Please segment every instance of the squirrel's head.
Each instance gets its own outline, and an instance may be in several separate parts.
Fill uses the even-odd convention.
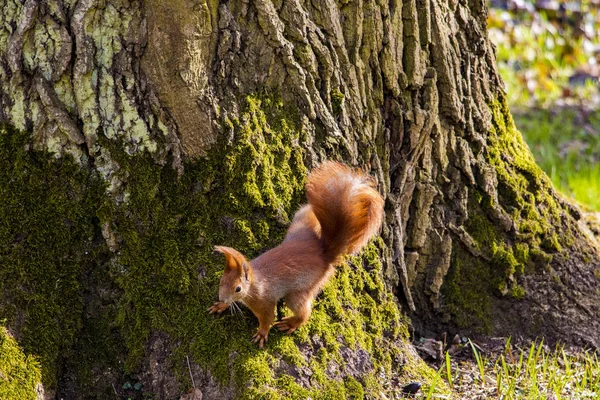
[[[243,300],[247,294],[253,279],[252,274],[252,270],[250,264],[243,255],[236,250],[232,248],[221,246],[216,246],[215,250],[224,254],[226,258],[225,270],[220,282],[219,293],[219,301],[229,304],[236,301]]]

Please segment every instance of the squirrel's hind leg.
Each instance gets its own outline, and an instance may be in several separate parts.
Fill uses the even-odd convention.
[[[301,294],[299,295],[295,294],[286,296],[285,300],[287,307],[291,309],[294,315],[289,317],[285,317],[275,323],[274,326],[278,329],[287,333],[290,334],[307,322],[310,317],[312,310],[312,297],[307,298],[306,294]]]

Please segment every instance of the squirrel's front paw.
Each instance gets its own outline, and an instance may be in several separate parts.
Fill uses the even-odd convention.
[[[268,331],[262,332],[260,330],[253,336],[252,341],[253,343],[257,343],[259,347],[259,348],[263,348],[264,344],[268,341]]]
[[[222,302],[219,301],[214,303],[213,306],[209,307],[207,310],[210,314],[217,313],[221,313],[226,310],[229,306],[229,304]]]

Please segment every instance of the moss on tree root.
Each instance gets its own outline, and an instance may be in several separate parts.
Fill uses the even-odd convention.
[[[565,212],[558,203],[550,180],[537,165],[529,149],[515,126],[504,98],[490,105],[492,126],[487,136],[487,144],[484,155],[485,161],[494,168],[498,186],[498,197],[494,198],[475,188],[470,188],[468,208],[469,217],[465,224],[465,228],[484,257],[475,256],[458,243],[454,243],[452,268],[442,289],[447,301],[447,309],[453,316],[456,323],[463,328],[470,328],[483,333],[490,333],[492,329],[492,308],[493,296],[510,296],[518,300],[526,295],[526,291],[519,283],[520,276],[547,268],[552,260],[552,254],[572,245],[573,239],[572,228],[564,224],[560,216]],[[501,209],[515,225],[510,231],[503,230],[494,216],[493,209]],[[556,228],[564,226],[564,230],[559,237]]]
[[[371,243],[361,256],[349,258],[316,301],[310,322],[291,336],[272,331],[266,350],[258,350],[249,340],[258,324],[249,311],[242,316],[227,315],[216,318],[205,311],[216,298],[223,261],[212,249],[215,244],[234,246],[251,258],[281,241],[292,214],[303,200],[303,186],[307,171],[303,163],[302,134],[298,118],[277,101],[265,96],[246,98],[239,116],[222,115],[223,136],[207,157],[186,164],[182,177],[168,166],[158,166],[149,155],[127,155],[118,140],[102,138],[102,147],[119,166],[119,179],[126,183],[124,197],[118,201],[105,195],[105,185],[95,174],[79,168],[68,158],[57,159],[48,154],[26,150],[28,136],[4,127],[0,135],[0,222],[0,263],[0,289],[7,294],[0,310],[10,324],[21,326],[20,336],[26,352],[40,357],[45,385],[55,387],[64,364],[73,368],[79,389],[92,398],[108,388],[95,387],[94,372],[111,367],[119,369],[119,361],[126,361],[121,373],[134,377],[147,353],[147,343],[153,332],[166,333],[172,347],[171,363],[184,391],[191,383],[184,359],[188,357],[225,384],[237,386],[237,398],[361,398],[364,393],[378,393],[394,374],[409,378],[431,377],[433,373],[402,346],[408,339],[407,326],[382,281],[379,254],[384,245],[381,240]],[[341,351],[364,352],[371,367],[358,376],[349,369]],[[89,299],[97,295],[85,283],[105,281],[102,312],[89,312]],[[100,236],[102,232],[113,240],[112,253]]]

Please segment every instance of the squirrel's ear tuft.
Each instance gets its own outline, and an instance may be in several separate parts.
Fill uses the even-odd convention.
[[[248,281],[250,280],[250,266],[248,262],[243,262],[242,265],[243,275],[245,280]]]
[[[225,254],[227,253],[227,249],[229,249],[228,247],[222,246],[216,246],[214,247],[215,251]]]
[[[236,250],[232,248],[224,246],[215,246],[215,250],[219,252],[224,254],[226,258],[226,269],[233,269],[237,270],[240,274],[244,271],[242,266],[246,261],[245,257],[240,253]]]

